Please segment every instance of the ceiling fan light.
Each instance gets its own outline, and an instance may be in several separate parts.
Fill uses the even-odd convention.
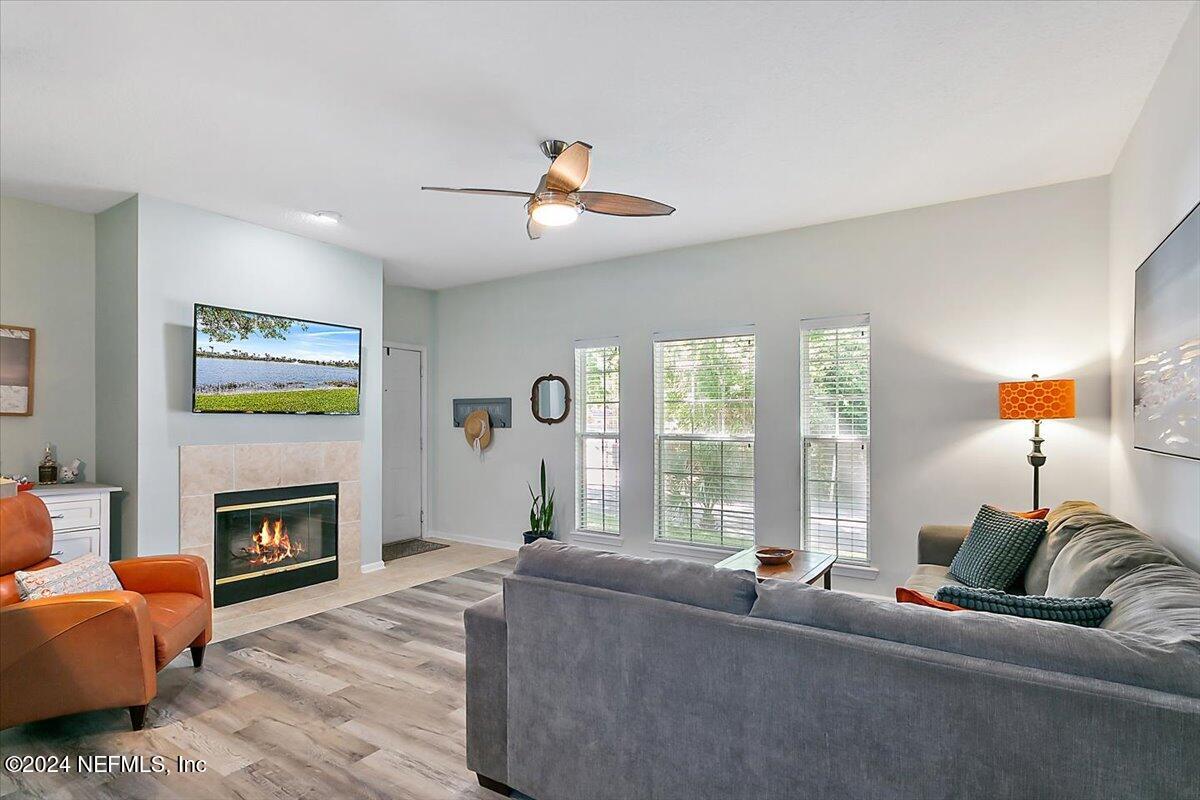
[[[530,214],[534,222],[547,227],[556,227],[563,226],[574,223],[582,211],[576,203],[567,201],[550,201],[535,202],[530,209]]]

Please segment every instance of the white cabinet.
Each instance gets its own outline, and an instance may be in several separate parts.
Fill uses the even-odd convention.
[[[52,557],[64,563],[89,553],[101,554],[101,533],[99,528],[93,528],[55,534]],[[105,560],[109,560],[106,554]]]
[[[88,553],[95,553],[106,561],[111,560],[110,545],[110,499],[113,492],[120,491],[120,487],[87,483],[36,486],[31,492],[41,498],[48,508],[54,532],[52,556],[61,562],[67,562]]]

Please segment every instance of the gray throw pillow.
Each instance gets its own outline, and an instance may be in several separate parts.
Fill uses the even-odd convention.
[[[1026,594],[1041,595],[1046,593],[1050,570],[1061,549],[1076,535],[1092,525],[1106,523],[1113,519],[1091,501],[1068,500],[1053,508],[1046,517],[1047,530],[1024,573],[1024,586]]]
[[[1090,527],[1076,535],[1064,546],[1051,567],[1045,594],[1052,596],[1066,597],[1085,596],[1100,596],[1116,579],[1140,566],[1151,563],[1177,565],[1182,565],[1170,552],[1141,532],[1114,519],[1117,524]]]
[[[1101,627],[1109,630],[1143,634],[1170,641],[1189,641],[1195,649],[1200,666],[1200,574],[1186,567],[1164,564],[1148,564],[1136,568],[1113,581],[1101,595],[1113,601],[1113,610]]]
[[[1020,577],[1046,531],[1046,521],[1021,518],[987,505],[980,508],[969,533],[951,562],[949,575],[967,586],[1005,590]]]

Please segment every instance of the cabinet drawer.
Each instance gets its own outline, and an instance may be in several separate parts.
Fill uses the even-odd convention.
[[[91,553],[97,554],[107,562],[107,555],[99,553],[100,547],[100,532],[98,528],[72,531],[67,533],[55,534],[53,538],[52,557],[63,563],[67,562],[86,554]]]
[[[86,528],[94,528],[100,526],[101,501],[97,499],[65,500],[46,504],[51,517],[54,532]]]

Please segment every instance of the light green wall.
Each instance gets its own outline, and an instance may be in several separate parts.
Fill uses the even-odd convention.
[[[36,328],[34,412],[30,417],[0,416],[0,472],[36,474],[36,467],[46,442],[53,442],[60,461],[68,462],[77,457],[85,462],[85,479],[96,479],[94,304],[96,286],[94,216],[5,196],[0,199],[0,323]]]
[[[137,556],[137,478],[138,456],[137,415],[138,406],[137,345],[137,274],[138,196],[96,215],[96,264],[97,282],[95,298],[95,353],[97,398],[95,418],[96,444],[100,467],[96,474],[100,481],[120,486],[125,490],[113,496],[112,558]]]
[[[385,287],[384,302],[384,340],[392,342],[428,346],[432,344],[434,317],[434,301],[435,293],[424,289],[389,285]]]

